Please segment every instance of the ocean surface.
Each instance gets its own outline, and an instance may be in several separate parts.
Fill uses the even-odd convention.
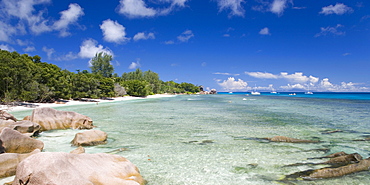
[[[289,184],[319,185],[348,184],[365,185],[370,183],[370,171],[352,174],[337,178],[308,181],[300,180],[280,181],[284,176],[301,171],[326,167],[325,165],[308,165],[286,166],[297,163],[320,163],[328,159],[310,159],[342,151],[349,153],[359,153],[364,158],[370,157],[370,141],[353,141],[370,137],[370,93],[316,93],[312,95],[301,93],[292,96],[287,93],[275,94],[263,93],[259,96],[252,96],[247,93],[226,93],[213,95],[180,95],[171,97],[114,102],[85,105],[59,107],[57,110],[74,111],[91,117],[98,129],[108,133],[108,143],[104,145],[86,147],[86,153],[106,152],[123,156],[135,164],[140,170],[143,177],[148,181],[148,185],[206,185]],[[70,142],[80,130],[57,130],[42,133],[38,139],[42,140],[45,144],[45,151],[52,152],[69,152],[76,148],[71,146]],[[280,143],[268,142],[265,138],[274,136],[285,136],[301,139],[320,140],[320,143]],[[12,113],[19,119],[31,114],[31,110]]]

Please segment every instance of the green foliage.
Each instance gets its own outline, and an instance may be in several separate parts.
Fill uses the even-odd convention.
[[[126,81],[122,84],[125,88],[127,92],[127,94],[131,96],[144,97],[148,96],[150,93],[150,85],[147,81],[133,80],[129,80],[127,81]]]
[[[85,70],[77,70],[77,74],[66,70],[61,70],[57,65],[42,62],[40,57],[36,55],[32,57],[26,54],[22,54],[0,50],[0,80],[0,103],[8,103],[14,101],[46,102],[61,99],[98,98],[107,97],[122,96],[127,94],[133,96],[145,97],[151,94],[168,93],[192,93],[199,92],[199,87],[189,83],[183,83],[179,84],[173,81],[165,82],[161,81],[158,74],[149,70],[144,72],[139,69],[128,73],[123,73],[121,77],[116,74],[112,75],[113,71],[113,67],[110,63],[112,56],[102,53],[98,53],[92,60],[92,74]]]
[[[114,71],[113,65],[110,62],[113,60],[112,55],[109,55],[103,52],[99,52],[101,53],[97,53],[93,59],[92,57],[91,63],[91,67],[90,67],[93,74],[99,74],[103,76],[104,77],[112,77],[112,74]]]

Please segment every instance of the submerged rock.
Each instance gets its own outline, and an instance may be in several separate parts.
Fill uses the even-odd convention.
[[[336,167],[343,166],[349,164],[356,163],[362,160],[362,156],[361,155],[357,153],[352,153],[354,154],[339,155],[341,156],[332,157],[327,161],[319,163],[298,163],[287,165],[285,166],[292,166],[309,165],[318,165],[327,164],[332,166],[330,167]],[[342,154],[340,153],[335,153],[338,154]],[[324,158],[326,157],[321,157]]]
[[[327,161],[322,163],[323,164],[348,164],[358,162],[362,160],[362,156],[361,155],[357,153],[355,153],[351,154],[345,155],[334,157]]]
[[[321,141],[313,140],[303,140],[299,139],[291,138],[284,136],[275,136],[271,138],[264,138],[266,139],[273,142],[281,142],[296,143],[317,143]]]
[[[90,130],[81,133],[77,133],[72,141],[71,140],[72,145],[77,146],[91,146],[103,144],[106,144],[107,140],[107,133],[104,132],[99,130]]]
[[[357,172],[369,170],[370,164],[370,158],[368,158],[363,160],[362,160],[358,163],[346,165],[347,166],[343,166],[336,168],[323,168],[316,170],[311,171],[311,172],[304,176],[302,176],[303,179],[307,179],[308,180],[312,179],[327,178],[338,177]]]
[[[44,146],[44,142],[29,137],[24,135],[19,132],[9,128],[4,128],[1,133],[0,136],[0,140],[2,141],[2,145],[5,149],[6,154],[7,153],[29,153],[35,150],[36,149],[42,150]]]
[[[0,155],[0,178],[12,176],[16,174],[16,169],[18,164],[26,158],[32,155],[40,152],[40,150],[39,149],[35,149],[33,152],[25,154],[9,153],[5,153]]]
[[[327,164],[332,166],[314,170],[309,170],[297,172],[286,176],[280,181],[299,180],[312,180],[325,178],[329,178],[338,177],[357,172],[369,170],[370,166],[370,158],[362,159],[362,156],[357,153],[349,154],[344,153],[346,152],[338,152],[321,158],[332,158],[325,162],[315,164]]]
[[[319,159],[328,158],[332,158],[342,156],[348,155],[348,154],[342,151],[340,152],[335,153],[325,156],[321,157],[307,158],[310,159]]]
[[[74,184],[83,185],[102,184],[113,185],[117,184],[132,185],[140,185],[145,184],[145,181],[140,174],[138,168],[128,160],[121,156],[101,153],[97,154],[76,154],[57,152],[53,153],[47,152],[43,152],[31,156],[22,161],[17,167],[16,176],[12,185],[39,185],[54,184],[61,185]]]
[[[41,108],[37,108],[33,110],[30,120],[31,121],[40,125],[42,131],[56,129],[67,129],[71,128],[76,129],[91,129],[94,127],[92,123],[92,119],[89,117],[75,112],[69,111],[59,111],[51,108],[45,107]]]

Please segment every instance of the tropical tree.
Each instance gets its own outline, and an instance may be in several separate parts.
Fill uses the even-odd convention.
[[[91,67],[90,67],[93,74],[99,74],[103,76],[104,77],[112,77],[112,73],[114,72],[114,68],[112,64],[110,62],[113,60],[112,55],[102,52],[98,53],[97,53],[94,58],[91,59]]]

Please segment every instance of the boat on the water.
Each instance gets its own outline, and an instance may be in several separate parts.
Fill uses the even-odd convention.
[[[252,90],[251,95],[260,95],[260,92],[256,91],[257,88],[255,84],[255,87],[253,91]]]
[[[251,95],[260,95],[260,92],[254,91],[253,92],[252,90]]]

